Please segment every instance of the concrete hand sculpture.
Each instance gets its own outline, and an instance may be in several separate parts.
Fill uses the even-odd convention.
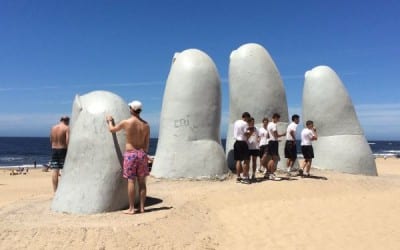
[[[190,178],[197,179],[222,178],[228,172],[224,152],[220,142],[221,96],[221,89],[219,76],[215,65],[211,58],[202,51],[195,49],[189,49],[175,54],[168,78],[164,95],[160,123],[159,137],[155,159],[151,174],[156,177],[163,178]]]
[[[106,212],[124,208],[128,206],[126,180],[122,178],[122,153],[125,148],[125,136],[123,133],[111,134],[108,130],[105,118],[106,114],[112,114],[117,121],[130,118],[129,108],[122,98],[112,93],[104,91],[94,91],[82,96],[76,96],[73,107],[70,131],[70,138],[66,160],[60,183],[52,203],[52,210],[60,212],[78,213],[82,213],[86,214],[91,213]]]
[[[259,44],[249,43],[242,46],[232,52],[230,56],[229,73],[229,85],[230,103],[229,124],[226,142],[226,151],[229,169],[234,169],[233,150],[234,139],[233,136],[233,124],[237,119],[241,119],[242,112],[248,111],[255,120],[257,128],[262,127],[262,119],[265,117],[271,118],[274,113],[280,113],[281,119],[278,125],[278,133],[284,133],[288,124],[288,110],[286,96],[284,86],[278,70],[273,60],[267,50]],[[283,158],[284,142],[279,145],[279,151]],[[281,161],[278,166],[285,163]]]
[[[346,89],[337,75],[329,66],[318,66],[306,72],[303,93],[303,121],[312,120],[318,129],[318,140],[313,143],[314,147],[315,157],[312,163],[319,168],[335,170],[348,173],[371,175],[377,175],[376,165],[372,153],[359,122],[354,107]]]

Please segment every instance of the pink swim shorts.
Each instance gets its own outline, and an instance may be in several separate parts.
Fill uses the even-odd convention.
[[[129,150],[124,153],[123,175],[124,178],[130,179],[134,179],[134,177],[142,177],[147,176],[149,175],[148,162],[148,157],[146,153],[142,150]]]

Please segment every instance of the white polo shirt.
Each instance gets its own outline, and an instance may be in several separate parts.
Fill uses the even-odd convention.
[[[298,124],[294,123],[296,122],[291,122],[287,128],[286,136],[286,140],[290,141],[294,141],[296,139],[294,138],[293,138],[290,132],[293,131],[294,131],[295,134],[296,132],[296,131]]]
[[[278,138],[274,136],[274,132],[277,131],[277,124],[273,122],[269,122],[271,123],[268,123],[267,129],[269,134],[269,140],[272,141],[278,141]]]
[[[312,139],[314,135],[313,131],[307,128],[304,128],[301,133],[301,145],[303,146],[312,145]]]
[[[246,135],[245,137],[245,132],[246,132],[248,127],[248,123],[246,121],[242,120],[236,120],[234,124],[233,135],[235,140],[240,141],[246,141],[247,139]]]

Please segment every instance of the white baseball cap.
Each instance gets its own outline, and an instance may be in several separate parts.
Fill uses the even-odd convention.
[[[142,108],[142,103],[140,101],[134,100],[136,101],[133,101],[128,104],[132,110],[137,111],[137,110],[141,110]]]

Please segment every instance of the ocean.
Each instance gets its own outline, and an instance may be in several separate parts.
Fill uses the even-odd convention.
[[[48,163],[51,156],[51,148],[49,138],[45,137],[0,137],[0,168],[9,167],[33,167],[35,162],[38,167]],[[369,144],[375,157],[400,157],[400,141],[369,141]],[[156,138],[151,138],[149,152],[150,155],[155,155],[158,139]],[[223,138],[222,143],[223,147],[225,147],[225,141]]]

